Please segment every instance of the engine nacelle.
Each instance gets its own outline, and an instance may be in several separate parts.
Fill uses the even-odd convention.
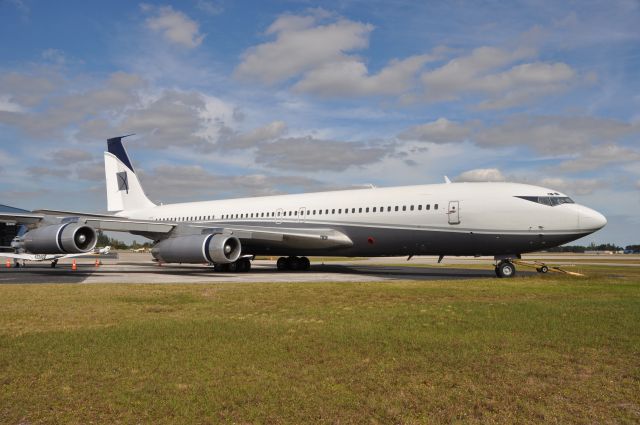
[[[96,246],[97,238],[95,230],[88,226],[69,222],[60,224],[44,226],[30,231],[25,234],[23,238],[23,247],[27,252],[35,254],[66,254],[85,253],[90,251]]]
[[[169,263],[200,263],[205,262],[217,264],[223,264],[235,262],[240,257],[241,251],[241,244],[238,238],[229,235],[219,234],[208,234],[204,235],[196,235],[172,237],[164,240],[155,245],[151,252],[154,258],[159,261]]]

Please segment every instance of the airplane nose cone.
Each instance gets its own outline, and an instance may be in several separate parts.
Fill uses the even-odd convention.
[[[579,216],[580,224],[581,228],[589,231],[594,232],[604,227],[607,223],[607,219],[603,215],[596,211],[588,208],[582,208],[580,212],[580,218]]]

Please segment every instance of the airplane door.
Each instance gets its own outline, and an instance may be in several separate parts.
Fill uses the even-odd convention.
[[[450,201],[449,203],[448,210],[447,215],[448,213],[448,220],[449,224],[455,225],[460,223],[459,208],[459,201]]]
[[[305,222],[306,220],[306,207],[300,207],[298,211],[298,221],[301,222]]]
[[[283,209],[282,208],[278,208],[276,211],[276,218],[275,223],[277,224],[281,224],[282,222],[283,213]]]

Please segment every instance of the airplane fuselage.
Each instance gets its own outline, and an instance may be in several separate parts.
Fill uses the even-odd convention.
[[[554,190],[536,186],[512,183],[452,183],[442,184],[350,190],[234,199],[162,205],[125,213],[127,218],[178,223],[201,224],[205,227],[234,226],[282,229],[308,228],[334,229],[346,235],[353,243],[349,246],[337,247],[331,250],[282,247],[277,245],[243,243],[243,253],[261,255],[329,255],[352,256],[431,255],[510,255],[534,251],[560,245],[592,233],[606,224],[606,219],[598,212],[575,203],[565,195]]]

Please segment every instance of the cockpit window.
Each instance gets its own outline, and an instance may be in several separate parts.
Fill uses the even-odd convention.
[[[567,203],[575,203],[572,199],[568,197],[556,196],[516,196],[516,197],[529,201],[545,205],[551,206],[555,206]]]

